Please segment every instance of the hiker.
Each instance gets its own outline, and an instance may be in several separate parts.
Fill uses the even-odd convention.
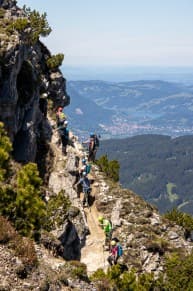
[[[83,171],[82,176],[79,180],[74,186],[76,185],[77,186],[82,185],[82,190],[84,195],[83,200],[83,208],[84,206],[88,207],[89,205],[89,195],[91,190],[90,185],[90,181],[87,176],[86,172],[84,172]]]
[[[58,107],[57,111],[56,112],[56,118],[57,128],[58,128],[64,125],[64,121],[65,122],[67,118],[63,111],[63,108],[62,107]]]
[[[123,254],[123,249],[121,244],[118,238],[114,237],[113,239],[112,237],[111,243],[113,240],[116,244],[117,248],[117,261]]]
[[[88,143],[89,143],[88,150],[89,150],[88,157],[88,161],[90,161],[94,162],[95,160],[96,155],[99,145],[99,138],[95,133],[91,133],[90,135],[90,139],[84,142],[83,143],[83,144]]]
[[[82,178],[82,173],[85,172],[86,172],[87,176],[89,174],[91,169],[91,165],[89,164],[87,164],[87,162],[85,158],[83,158],[82,161],[82,165],[79,171],[80,178],[81,176]]]
[[[107,219],[106,220],[103,216],[99,216],[98,220],[100,225],[103,229],[105,234],[105,244],[109,249],[109,243],[111,239],[112,233],[112,226],[111,222]]]
[[[115,240],[112,240],[110,243],[110,255],[107,259],[107,260],[110,265],[111,266],[117,264],[118,256],[118,249],[117,244]]]
[[[39,106],[40,110],[45,118],[47,117],[47,100],[48,94],[46,93],[42,93],[44,94],[41,94],[39,101]]]
[[[67,119],[66,122],[65,120],[63,126],[60,126],[58,129],[59,134],[62,144],[62,152],[65,156],[67,153],[67,147],[69,140],[69,129],[67,127],[68,123]]]

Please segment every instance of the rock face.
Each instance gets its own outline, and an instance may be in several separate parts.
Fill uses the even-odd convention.
[[[183,250],[187,254],[191,252],[193,248],[193,244],[185,240],[183,228],[163,218],[158,212],[156,208],[147,203],[133,192],[126,189],[122,189],[119,185],[111,182],[100,176],[100,173],[96,173],[98,181],[99,187],[98,195],[96,197],[96,203],[97,209],[104,213],[106,217],[112,221],[113,227],[113,236],[118,238],[123,246],[124,254],[122,258],[121,256],[120,262],[124,264],[129,268],[134,267],[139,273],[144,272],[152,273],[156,276],[161,272],[163,272],[165,260],[165,256],[171,253],[174,249],[179,251]]]
[[[16,30],[10,35],[8,35],[8,28],[5,23],[11,23],[19,17],[25,15],[24,11],[20,9],[16,6],[16,1],[1,0],[0,4],[3,17],[0,18],[0,23],[3,28],[0,33],[0,120],[3,121],[14,146],[14,154],[16,159],[23,162],[34,161],[36,157],[37,147],[37,141],[42,133],[42,120],[46,118],[40,107],[40,100],[41,94],[46,92],[48,95],[48,99],[52,100],[54,107],[61,106],[65,106],[69,104],[69,97],[66,92],[66,82],[59,69],[49,69],[45,61],[52,56],[49,51],[39,40],[32,45],[25,41],[25,31],[20,32]]]

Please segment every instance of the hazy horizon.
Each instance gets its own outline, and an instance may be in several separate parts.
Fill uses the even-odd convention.
[[[118,82],[146,80],[158,80],[172,82],[177,82],[187,84],[193,84],[193,67],[177,66],[168,67],[154,66],[102,66],[101,65],[95,66],[86,65],[82,66],[67,66],[63,65],[61,69],[67,81],[76,81],[80,80],[84,81],[89,80],[97,80],[114,82]]]

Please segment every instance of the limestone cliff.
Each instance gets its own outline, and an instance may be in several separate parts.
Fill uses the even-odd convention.
[[[52,55],[39,39],[32,43],[26,40],[32,33],[32,28],[28,27],[21,29],[12,27],[15,20],[26,18],[25,12],[16,5],[16,1],[1,0],[0,5],[0,57],[0,120],[4,122],[9,135],[14,145],[15,158],[20,161],[33,161],[36,159],[37,145],[37,140],[41,138],[42,131],[40,130],[45,118],[40,109],[40,100],[41,94],[46,92],[48,95],[48,102],[52,102],[54,108],[60,105],[61,107],[68,105],[70,100],[66,92],[66,82],[58,68],[50,69],[46,62]]]

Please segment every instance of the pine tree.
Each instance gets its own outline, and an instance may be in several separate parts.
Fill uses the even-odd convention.
[[[19,172],[17,178],[17,187],[16,189],[17,195],[15,203],[16,207],[16,219],[15,224],[17,229],[24,235],[33,235],[34,231],[38,231],[41,227],[42,222],[45,215],[45,204],[41,198],[41,194],[40,187],[42,183],[37,167],[37,165],[33,163],[29,163],[22,168]]]
[[[4,128],[4,126],[2,122],[0,122],[0,181],[1,183],[4,179],[6,174],[8,173],[9,167],[10,153],[12,149],[12,146],[10,141],[8,137]]]

